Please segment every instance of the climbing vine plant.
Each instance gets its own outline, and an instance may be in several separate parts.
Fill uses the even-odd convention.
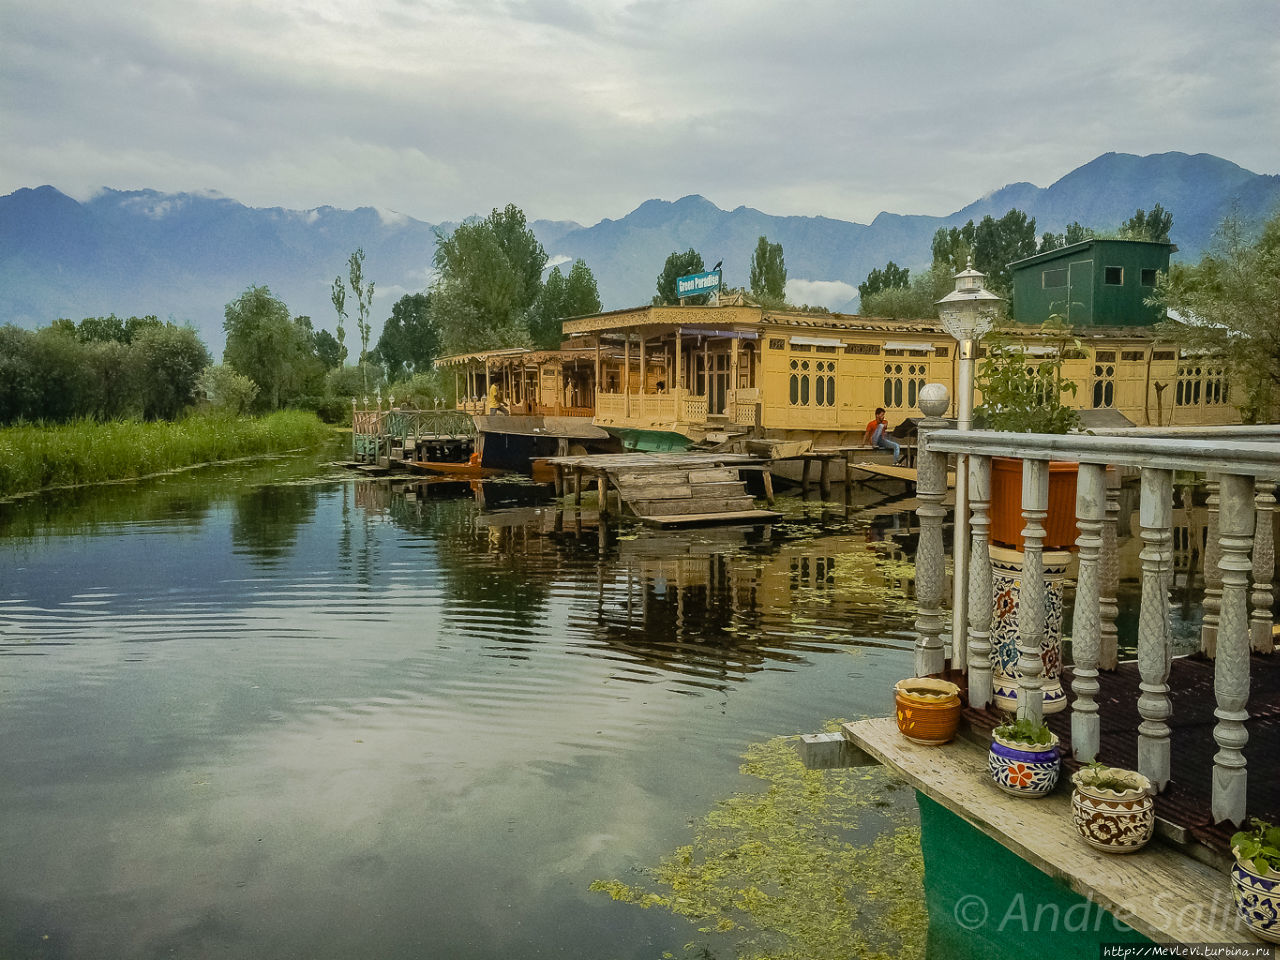
[[[732,956],[749,960],[846,960],[850,957],[909,959],[923,957],[927,922],[924,905],[919,829],[905,805],[885,798],[898,785],[877,767],[811,772],[799,761],[792,738],[781,737],[749,747],[740,771],[765,782],[766,790],[738,793],[724,800],[695,825],[694,838],[647,871],[645,882],[599,880],[590,889],[607,893],[615,900],[644,908],[661,907],[696,922],[702,938],[684,947],[691,957]]]

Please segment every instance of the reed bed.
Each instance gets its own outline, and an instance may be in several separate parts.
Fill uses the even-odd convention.
[[[51,487],[131,479],[199,464],[300,449],[314,449],[333,439],[333,429],[319,421],[312,412],[284,411],[257,419],[197,415],[177,422],[114,421],[105,423],[87,420],[57,425],[21,425],[0,429],[0,496],[11,496]]]

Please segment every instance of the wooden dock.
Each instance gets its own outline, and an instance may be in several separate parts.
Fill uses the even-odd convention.
[[[1234,917],[1229,876],[1157,840],[1137,853],[1121,856],[1094,850],[1081,841],[1071,822],[1070,791],[1062,787],[1045,798],[1032,800],[1004,794],[988,779],[986,751],[980,745],[961,738],[940,747],[914,744],[900,734],[893,717],[845,723],[842,734],[858,750],[863,751],[927,796],[1044,873],[1063,882],[1087,900],[1106,909],[1145,936],[1158,943],[1258,943]]]
[[[757,509],[740,476],[742,470],[762,470],[767,498],[773,501],[768,463],[744,454],[630,453],[548,458],[548,463],[555,468],[557,493],[571,492],[575,504],[579,502],[584,482],[596,481],[600,513],[608,515],[610,487],[616,491],[620,508],[624,505],[644,522],[660,526],[718,523],[768,523],[781,515],[775,511]]]

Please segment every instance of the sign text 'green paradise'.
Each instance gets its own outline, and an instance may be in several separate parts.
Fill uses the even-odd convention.
[[[676,282],[677,296],[681,298],[714,291],[719,289],[720,283],[720,272],[714,271],[679,277]]]

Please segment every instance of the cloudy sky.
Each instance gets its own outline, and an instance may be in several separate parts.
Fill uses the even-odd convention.
[[[99,188],[219,191],[254,206],[379,206],[438,223],[515,201],[532,217],[588,222],[623,216],[645,199],[700,193],[726,209],[745,203],[771,214],[821,215],[867,222],[880,211],[942,215],[1005,183],[1026,179],[1043,187],[1101,153],[1210,152],[1260,173],[1280,173],[1280,9],[1274,0],[1174,0],[1165,3],[823,0],[764,3],[756,0],[129,0],[0,0],[0,193],[48,183],[82,199]]]

